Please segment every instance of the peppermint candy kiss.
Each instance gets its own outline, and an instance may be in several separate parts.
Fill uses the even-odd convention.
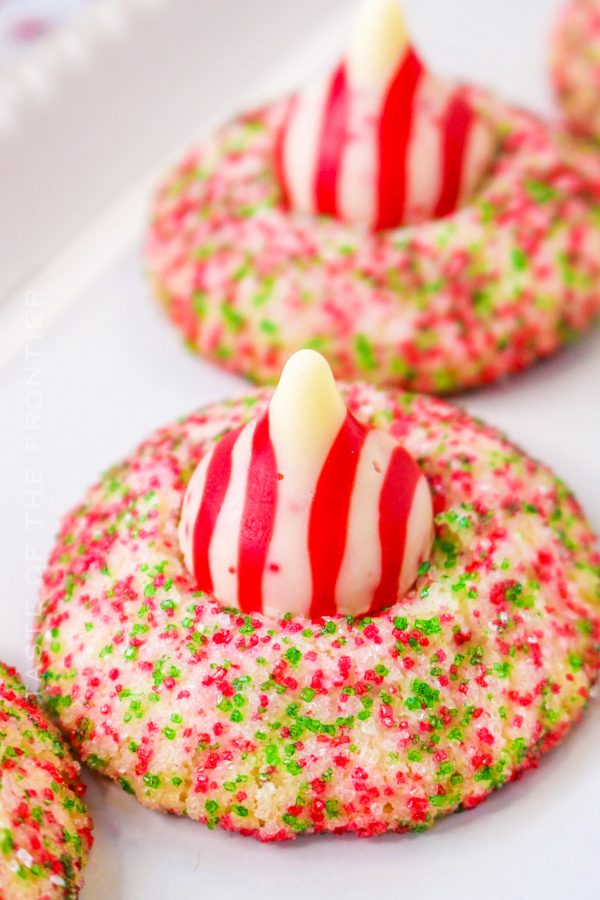
[[[386,432],[365,427],[346,409],[326,360],[313,350],[302,350],[289,359],[266,412],[221,439],[208,450],[191,478],[184,499],[179,534],[180,546],[187,567],[201,590],[213,594],[222,605],[279,617],[287,612],[314,618],[327,615],[358,615],[390,606],[412,586],[421,563],[430,552],[433,532],[433,513],[428,483],[412,456]]]
[[[480,117],[461,88],[451,88],[427,70],[411,46],[397,0],[367,0],[359,13],[354,36],[345,58],[332,73],[292,97],[277,142],[275,162],[285,205],[304,213],[330,215],[350,223],[361,223],[375,229],[392,228],[450,214],[469,198],[492,163],[496,142],[491,129]]]

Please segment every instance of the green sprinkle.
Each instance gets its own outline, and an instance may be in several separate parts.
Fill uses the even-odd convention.
[[[159,787],[160,783],[160,778],[158,775],[146,774],[143,778],[144,783],[150,788],[155,789]]]
[[[0,848],[5,856],[9,855],[13,849],[14,845],[13,839],[11,833],[8,828],[3,829],[2,837],[0,841]]]
[[[223,304],[221,308],[221,314],[228,329],[233,332],[239,332],[245,323],[244,317],[229,304]]]
[[[270,336],[277,334],[278,330],[277,325],[273,321],[266,319],[262,319],[259,326],[262,332]]]
[[[415,619],[415,629],[426,635],[440,634],[442,630],[438,616],[435,616],[429,619]]]
[[[494,664],[493,668],[497,675],[501,678],[507,678],[511,671],[511,664],[506,661],[505,662],[499,663]]]
[[[134,794],[134,790],[130,782],[124,777],[120,776],[117,780],[122,789],[127,793],[132,795]]]
[[[284,822],[296,832],[302,832],[306,830],[309,824],[299,821],[296,816],[292,816],[291,814],[285,813],[282,818]]]
[[[573,671],[579,671],[583,666],[583,658],[575,653],[569,653],[569,664]]]
[[[579,619],[576,624],[577,630],[582,634],[588,636],[592,634],[593,629],[593,625],[589,620],[585,619]]]
[[[520,247],[515,247],[512,252],[512,259],[513,267],[518,271],[524,271],[528,266],[528,259],[524,251]]]
[[[367,337],[363,333],[358,333],[355,339],[355,350],[359,366],[365,371],[373,370],[376,366],[376,361],[374,351],[372,345]]]
[[[543,182],[534,179],[530,179],[525,182],[525,187],[531,198],[531,199],[540,204],[544,204],[556,197],[556,190],[549,185]]]
[[[292,647],[285,653],[285,657],[291,665],[295,666],[299,663],[302,658],[302,653],[296,648]]]
[[[337,800],[333,799],[329,799],[325,801],[325,809],[326,813],[329,818],[335,818],[339,816],[339,804]]]
[[[101,770],[106,767],[108,761],[104,759],[95,754],[90,754],[85,761],[86,761],[87,766],[94,770]]]
[[[279,762],[279,758],[277,746],[273,744],[270,744],[265,747],[265,757],[266,761],[269,766],[276,766]]]

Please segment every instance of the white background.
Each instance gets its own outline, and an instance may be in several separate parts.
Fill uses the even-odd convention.
[[[0,657],[28,671],[27,630],[37,590],[27,583],[26,555],[46,557],[60,517],[104,468],[130,450],[148,431],[203,403],[242,390],[244,383],[189,355],[150,297],[142,272],[140,242],[150,183],[169,157],[248,96],[268,92],[297,79],[340,45],[353,3],[319,0],[129,1],[121,7],[106,0],[112,20],[85,21],[29,59],[5,88],[4,127],[1,131],[0,282],[6,293],[0,304],[0,422],[2,590],[0,597]],[[156,900],[165,896],[186,900],[205,894],[222,898],[384,898],[511,900],[590,900],[599,896],[597,850],[600,821],[600,712],[595,701],[580,728],[520,783],[508,787],[473,812],[455,816],[424,835],[371,839],[305,838],[288,845],[267,846],[145,810],[109,782],[88,775],[90,804],[96,823],[96,843],[88,869],[84,900]],[[600,334],[597,330],[558,357],[498,386],[457,399],[472,411],[505,430],[530,453],[547,461],[574,487],[594,525],[600,531]],[[442,72],[475,78],[544,113],[552,110],[545,64],[547,36],[557,0],[406,0],[409,21],[427,57]],[[31,432],[26,417],[32,398],[25,353],[41,348],[41,431]],[[41,331],[25,315],[28,290],[38,290],[46,326]],[[27,509],[27,473],[42,477],[41,510]],[[41,441],[42,451],[25,450],[33,435]],[[25,527],[26,513],[40,522]]]

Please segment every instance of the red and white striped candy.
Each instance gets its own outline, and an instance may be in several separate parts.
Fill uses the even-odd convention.
[[[450,214],[468,200],[491,165],[495,148],[493,133],[465,97],[464,91],[447,86],[427,70],[408,42],[405,25],[396,0],[368,0],[358,20],[356,34],[346,58],[326,77],[292,97],[277,142],[275,160],[285,205],[304,213],[330,215],[350,223],[362,223],[374,229],[392,228]]]
[[[178,540],[186,564],[201,590],[212,594],[224,605],[278,617],[288,612],[313,617],[341,614],[358,615],[390,606],[410,588],[431,548],[433,517],[430,493],[425,477],[410,454],[386,432],[365,427],[345,408],[326,360],[314,351],[302,350],[289,359],[267,410],[259,417],[220,439],[204,456],[191,479],[184,499]]]

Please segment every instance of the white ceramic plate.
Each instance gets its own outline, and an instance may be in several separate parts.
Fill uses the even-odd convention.
[[[269,92],[312,67],[340,42],[350,6],[331,24],[343,3],[328,1],[325,25],[317,27],[323,0],[272,0],[168,3],[130,0],[115,32],[86,24],[60,40],[78,42],[87,60],[82,69],[60,67],[51,99],[20,98],[23,113],[0,140],[0,160],[11,161],[0,207],[0,234],[10,252],[3,275],[18,289],[0,308],[0,415],[2,591],[0,598],[0,656],[26,671],[29,666],[28,642],[40,565],[47,555],[60,517],[104,467],[126,453],[153,428],[200,404],[243,390],[243,383],[190,356],[151,298],[142,274],[140,242],[149,181],[179,147],[246,96],[249,79],[257,78],[252,93]],[[475,811],[450,818],[426,835],[359,840],[353,837],[302,839],[288,845],[269,846],[141,809],[134,800],[104,780],[86,775],[97,841],[87,871],[84,900],[152,900],[206,896],[228,898],[417,898],[421,900],[565,900],[592,900],[599,895],[596,859],[600,801],[600,712],[593,702],[586,718],[569,739],[524,780],[501,791]],[[597,530],[600,526],[600,402],[600,333],[596,331],[560,356],[504,384],[461,398],[470,410],[502,428],[531,453],[549,462],[576,490]],[[546,35],[557,0],[406,0],[411,22],[428,56],[443,71],[473,77],[542,112],[550,109],[544,58]],[[80,137],[81,153],[77,166],[58,138],[35,146],[52,128]],[[172,80],[157,94],[156,66]],[[207,53],[195,52],[192,30]],[[42,266],[35,281],[24,279]],[[32,313],[39,308],[44,327]],[[44,65],[32,56],[30,67]]]

